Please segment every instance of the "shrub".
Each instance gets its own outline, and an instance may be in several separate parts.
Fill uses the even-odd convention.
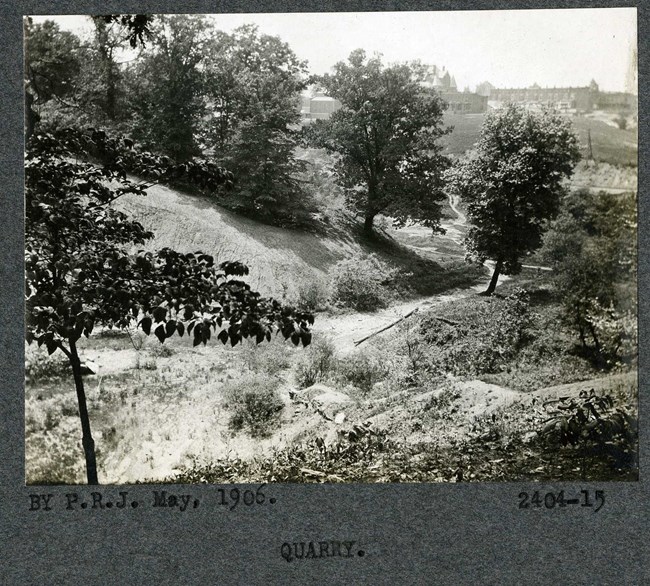
[[[331,293],[328,283],[323,279],[316,277],[309,277],[306,281],[301,283],[297,291],[296,305],[299,310],[308,312],[323,311],[328,308]]]
[[[582,473],[585,478],[587,471],[587,458],[592,455],[609,458],[613,468],[621,468],[633,466],[636,461],[637,453],[638,423],[635,415],[628,406],[618,405],[612,394],[597,395],[593,388],[589,391],[581,391],[578,398],[572,397],[562,397],[546,404],[551,416],[539,434],[552,443],[575,447],[582,460]]]
[[[596,357],[595,363],[608,369],[613,369],[633,362],[636,358],[638,346],[637,318],[635,312],[629,311],[625,312],[615,309],[612,303],[607,307],[603,307],[597,300],[593,299],[588,301],[584,319],[595,343],[595,348],[591,351]]]
[[[299,388],[307,388],[319,382],[324,382],[333,376],[336,371],[337,365],[337,361],[334,344],[328,338],[317,338],[306,351],[301,361],[299,361],[296,367],[296,382]]]
[[[350,383],[359,389],[363,394],[367,394],[372,390],[375,383],[382,381],[388,376],[390,370],[387,363],[381,356],[364,351],[359,351],[348,355],[339,361],[338,366],[339,377],[344,381]]]
[[[39,349],[35,350],[31,348],[26,350],[25,361],[25,377],[28,382],[33,383],[42,380],[53,378],[58,378],[71,376],[71,369],[70,364],[66,357],[60,352],[56,352],[49,356],[44,349]]]
[[[526,331],[531,322],[527,295],[523,290],[518,290],[504,299],[495,298],[476,300],[468,300],[456,306],[460,318],[457,324],[439,321],[434,314],[424,315],[418,323],[419,334],[429,347],[429,352],[427,368],[442,374],[449,373],[460,376],[473,376],[481,374],[498,372],[509,364],[520,351],[526,339]]]
[[[391,294],[387,287],[388,283],[395,278],[398,271],[379,259],[376,255],[369,255],[364,257],[348,259],[337,263],[332,270],[332,300],[340,306],[352,308],[358,311],[374,311],[387,306]]]
[[[254,375],[226,383],[224,390],[227,408],[231,411],[229,426],[235,431],[246,430],[253,437],[265,437],[271,435],[273,428],[277,423],[284,404],[277,392],[278,380],[272,378]]]
[[[163,357],[161,358],[171,357],[175,353],[174,349],[169,346],[169,344],[156,344],[150,348],[150,354],[154,357]]]

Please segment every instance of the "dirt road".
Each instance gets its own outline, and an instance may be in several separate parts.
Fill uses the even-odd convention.
[[[398,303],[380,311],[369,313],[352,313],[339,316],[319,317],[314,326],[314,334],[328,335],[339,352],[348,353],[354,350],[356,342],[388,325],[414,310],[429,309],[443,303],[476,294],[485,289],[484,283],[473,287],[453,291],[447,294],[440,294]],[[457,217],[441,223],[446,232],[444,239],[448,250],[450,240],[458,247],[458,255],[451,255],[445,249],[444,256],[463,256],[463,242],[467,220],[466,216],[458,207],[459,201],[457,197],[450,195],[449,204]],[[409,226],[399,230],[407,233],[411,236],[419,236],[428,244],[410,247],[413,249],[434,252],[439,252],[437,247],[441,241],[439,237],[430,238],[431,230],[422,226]],[[508,278],[501,276],[502,281]]]

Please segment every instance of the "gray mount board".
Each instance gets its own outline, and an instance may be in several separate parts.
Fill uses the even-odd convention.
[[[1,347],[0,390],[0,584],[422,584],[650,584],[648,569],[649,486],[648,481],[648,297],[648,222],[639,221],[640,361],[640,482],[623,483],[560,483],[535,485],[515,483],[378,485],[275,485],[266,488],[267,496],[276,499],[272,507],[226,509],[217,505],[216,486],[143,486],[103,487],[102,491],[117,499],[119,490],[128,492],[128,502],[139,500],[143,507],[93,511],[68,511],[61,505],[48,512],[29,512],[30,493],[53,493],[53,501],[63,503],[66,493],[90,494],[87,488],[24,486],[23,303],[23,175],[22,16],[27,14],[166,13],[491,9],[638,6],[640,79],[639,217],[648,218],[648,53],[649,11],[643,2],[600,2],[596,1],[522,2],[455,1],[427,2],[334,1],[309,2],[105,1],[1,1],[0,120],[0,162],[2,259],[0,263]],[[605,490],[608,504],[596,514],[580,508],[518,510],[520,491]],[[357,555],[287,561],[281,556],[282,543],[354,542],[351,551]],[[154,489],[190,495],[202,505],[184,511],[149,507]]]

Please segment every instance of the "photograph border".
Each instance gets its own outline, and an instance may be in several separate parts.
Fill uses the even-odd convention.
[[[641,219],[650,214],[648,190],[648,41],[650,9],[641,2],[535,1],[498,2],[485,0],[407,1],[230,1],[108,1],[92,0],[1,2],[0,59],[0,160],[2,259],[0,263],[1,351],[0,388],[0,584],[378,584],[641,584],[648,571],[647,537],[650,518],[648,470],[648,298],[640,293],[650,290],[648,222],[638,222],[639,360],[639,482],[614,482],[371,484],[267,484],[265,491],[275,504],[230,510],[218,504],[217,485],[141,485],[103,486],[96,489],[117,499],[120,491],[128,492],[128,501],[143,503],[139,508],[67,510],[68,493],[90,498],[91,488],[83,486],[25,486],[24,411],[24,339],[23,117],[22,16],[33,14],[280,12],[542,9],[637,7],[639,72],[639,122],[638,209]],[[577,494],[584,490],[605,492],[605,506],[598,512],[582,507],[519,509],[520,492]],[[287,561],[282,555],[282,544],[355,543],[349,556]],[[152,507],[154,491],[187,495],[198,504],[181,512],[179,508]],[[33,496],[51,495],[51,511],[40,499],[35,509]],[[256,485],[239,485],[255,491]]]

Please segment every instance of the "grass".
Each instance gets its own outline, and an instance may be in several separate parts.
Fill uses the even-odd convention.
[[[366,234],[359,228],[358,238],[365,250],[373,252],[383,260],[400,269],[397,277],[389,285],[395,292],[397,297],[404,299],[422,296],[429,296],[450,291],[454,289],[474,286],[485,279],[485,270],[481,267],[467,263],[456,256],[460,253],[458,245],[450,245],[449,249],[455,256],[435,255],[436,259],[426,257],[417,253],[406,245],[383,233]]]
[[[135,369],[127,360],[124,370],[101,377],[85,378],[102,481],[160,479],[182,482],[324,482],[465,482],[505,480],[631,480],[638,474],[634,466],[615,466],[607,457],[584,453],[570,446],[557,446],[536,435],[547,416],[540,403],[513,402],[469,417],[466,410],[464,382],[450,382],[417,363],[404,344],[405,336],[417,333],[418,322],[409,322],[409,330],[377,341],[347,357],[337,356],[332,348],[324,349],[325,364],[320,364],[318,344],[304,351],[278,341],[259,346],[191,348],[189,340],[173,338],[164,352],[148,338],[141,352],[156,363],[156,370]],[[27,385],[26,415],[27,483],[79,483],[84,481],[83,456],[72,380],[56,379],[51,386],[44,380]],[[347,417],[335,439],[325,433],[317,417],[297,438],[280,441],[286,425],[296,417],[312,414],[308,407],[283,406],[276,393],[288,383],[302,360],[318,370],[317,375],[299,386],[320,382],[350,394],[354,401],[344,409]],[[570,364],[562,345],[572,342],[554,334],[543,352],[530,343],[497,373],[479,375],[482,380],[524,390],[599,375],[584,364]],[[530,292],[530,309],[538,315],[531,326],[534,339],[553,331],[555,299],[547,283],[523,280]],[[438,305],[436,315],[471,324],[479,304],[500,303],[518,284],[512,281],[499,286],[499,299],[468,298]],[[631,408],[636,406],[636,382],[609,384],[605,377],[597,392],[609,392]],[[96,351],[108,343],[113,352],[126,352],[131,342],[127,338],[94,336],[86,344]],[[414,401],[416,394],[435,390],[426,401]],[[529,345],[537,352],[535,360],[525,357]],[[248,446],[248,451],[231,453],[231,446]],[[371,421],[369,432],[357,423]],[[194,446],[190,451],[182,447],[189,442]],[[242,431],[232,440],[233,429]],[[410,376],[419,368],[420,378]]]
[[[582,116],[571,117],[573,126],[582,146],[582,150],[585,157],[588,140],[588,134],[591,134],[592,149],[595,160],[617,165],[630,166],[637,166],[638,161],[637,134],[635,130],[622,130],[595,119]],[[444,117],[445,124],[454,126],[454,131],[442,138],[441,142],[445,145],[445,153],[452,155],[461,155],[472,148],[478,139],[485,114],[463,116],[446,113]]]

